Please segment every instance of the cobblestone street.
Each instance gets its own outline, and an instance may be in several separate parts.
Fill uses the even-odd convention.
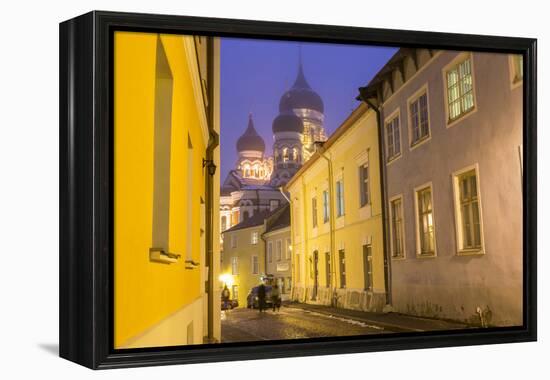
[[[281,308],[279,312],[268,311],[260,314],[257,310],[242,308],[222,312],[222,342],[232,342],[323,337],[380,334],[399,332],[412,332],[436,330],[468,329],[469,325],[434,319],[421,318],[393,313],[370,313],[303,304],[290,304]]]

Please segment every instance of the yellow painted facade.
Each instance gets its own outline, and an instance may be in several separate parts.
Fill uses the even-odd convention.
[[[297,301],[338,306],[357,310],[379,311],[385,306],[385,297],[383,227],[377,121],[376,113],[362,103],[333,134],[323,146],[292,179],[287,186],[292,203],[291,221],[293,285],[292,298]],[[359,169],[368,165],[368,203],[361,207],[362,174]],[[343,209],[339,210],[337,200],[339,192],[343,199]],[[324,197],[329,201],[325,212]],[[315,227],[314,218],[318,221]]]
[[[264,222],[260,225],[236,230],[231,230],[224,232],[221,274],[222,272],[222,279],[229,279],[229,281],[222,281],[222,285],[226,283],[231,292],[231,298],[235,299],[234,286],[238,287],[237,288],[239,307],[247,307],[247,296],[252,288],[259,285],[261,281],[261,276],[265,274],[265,243],[260,236],[265,230]],[[257,270],[254,272],[253,257],[257,257]],[[257,241],[254,245],[252,236],[255,232],[257,235]]]
[[[209,138],[201,89],[197,86],[198,70],[194,37],[128,32],[117,32],[115,36],[114,81],[114,277],[115,284],[114,311],[114,343],[116,348],[194,344],[202,343],[206,321],[204,224],[205,220],[205,171],[202,166]],[[157,248],[182,256],[175,262],[170,264],[151,261],[150,248]],[[220,208],[216,203],[213,208],[216,214]]]

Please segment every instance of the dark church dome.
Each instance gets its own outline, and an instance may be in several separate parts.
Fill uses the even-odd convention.
[[[240,136],[236,143],[237,151],[259,151],[264,153],[265,149],[265,143],[261,136],[260,137],[254,127],[251,113],[249,116],[248,126],[244,133]]]
[[[273,133],[284,132],[294,132],[303,133],[304,129],[303,123],[301,119],[297,116],[291,113],[282,113],[277,116],[274,120],[272,124],[272,129]]]
[[[316,92],[312,90],[307,81],[303,72],[302,65],[300,61],[297,78],[291,89],[284,93],[280,100],[279,109],[281,113],[286,112],[290,112],[294,109],[311,109],[323,113],[324,111],[324,105],[322,99]]]

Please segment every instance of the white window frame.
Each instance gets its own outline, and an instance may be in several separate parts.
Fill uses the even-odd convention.
[[[283,240],[280,239],[276,240],[275,249],[275,257],[276,261],[281,261],[283,256],[282,247],[282,241]]]
[[[329,223],[330,219],[330,194],[327,187],[327,189],[322,190],[322,195],[323,215],[323,224]]]
[[[251,233],[251,245],[257,245],[259,240],[259,233],[258,231],[254,231],[252,232]]]
[[[479,166],[477,163],[460,169],[452,173],[452,182],[454,202],[455,228],[456,253],[458,256],[479,255],[485,254],[484,232],[484,228],[480,186]],[[472,170],[475,171],[476,179],[476,186],[478,207],[480,226],[480,241],[481,245],[480,248],[463,249],[462,242],[462,219],[460,201],[460,192],[458,179],[462,175]]]
[[[316,195],[315,194],[312,198],[311,196],[311,209],[312,225],[312,229],[316,229],[317,228],[319,224],[318,217],[318,200]],[[313,207],[313,206],[315,202],[315,207]]]
[[[272,263],[273,261],[273,243],[270,241],[269,240],[267,247],[267,257],[268,263]]]
[[[437,229],[436,226],[435,209],[433,187],[432,181],[421,185],[414,188],[413,193],[415,208],[415,213],[414,217],[415,221],[416,249],[416,258],[435,258],[437,255],[437,240],[436,233]],[[432,221],[434,233],[434,250],[433,254],[423,254],[421,250],[420,229],[419,216],[418,193],[426,188],[430,188],[431,195],[432,213]]]
[[[477,111],[476,81],[474,61],[473,54],[470,52],[462,52],[456,56],[453,60],[442,69],[442,72],[444,89],[443,93],[445,106],[446,127],[449,128],[453,126],[473,114]],[[470,65],[472,80],[473,106],[472,108],[465,112],[461,112],[457,117],[451,120],[449,110],[448,91],[447,72],[453,69],[468,59],[470,60]]]
[[[237,275],[239,274],[238,257],[234,256],[231,259],[232,276],[233,275]]]
[[[389,199],[389,207],[390,229],[390,251],[392,260],[402,260],[406,258],[406,246],[405,239],[406,235],[405,230],[404,207],[404,198],[402,194],[399,194]],[[394,216],[393,211],[392,203],[397,200],[401,200],[401,217],[402,227],[401,229],[402,253],[400,256],[396,256],[393,254],[394,250],[393,241],[394,243],[394,238],[393,233],[394,235],[393,220]]]
[[[430,97],[429,93],[428,84],[426,83],[417,91],[411,96],[407,100],[407,114],[408,134],[409,150],[413,150],[431,140],[431,128],[430,105]],[[417,140],[418,141],[413,141],[413,122],[412,118],[411,105],[419,100],[424,94],[426,95],[427,109],[428,135]]]
[[[252,255],[251,258],[251,273],[254,274],[259,274],[259,257],[256,255]]]
[[[231,237],[231,248],[236,248],[237,246],[237,236],[234,234],[232,234]]]
[[[336,217],[339,218],[344,216],[345,214],[345,198],[344,191],[345,193],[343,177],[341,175],[336,181],[335,185],[336,209]]]
[[[384,123],[384,132],[385,146],[386,164],[389,164],[395,161],[401,157],[403,153],[403,146],[402,142],[403,138],[402,125],[402,120],[400,111],[400,107],[398,107],[390,114],[385,118]],[[399,138],[399,152],[391,156],[389,155],[389,151],[388,124],[396,118],[400,121],[398,122]],[[392,141],[394,141],[394,136],[396,132],[392,131]]]

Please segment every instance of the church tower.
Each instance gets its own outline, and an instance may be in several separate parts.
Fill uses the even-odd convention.
[[[324,127],[324,105],[321,98],[310,86],[305,77],[300,53],[297,77],[292,87],[280,97],[279,110],[281,114],[292,113],[301,119],[304,127],[302,138],[302,158],[303,162],[307,161],[315,151],[314,143],[318,141],[326,141],[327,137]]]
[[[244,133],[238,138],[236,145],[238,156],[236,167],[241,178],[256,182],[263,182],[268,181],[271,176],[272,170],[272,164],[270,160],[264,158],[265,148],[265,143],[262,137],[257,132],[254,125],[252,114],[249,114],[248,126]]]
[[[271,179],[271,185],[277,187],[284,185],[299,169],[303,162],[303,155],[302,142],[304,127],[302,120],[293,113],[287,112],[278,115],[274,120],[272,126],[272,130],[274,137],[273,151],[274,169]]]

